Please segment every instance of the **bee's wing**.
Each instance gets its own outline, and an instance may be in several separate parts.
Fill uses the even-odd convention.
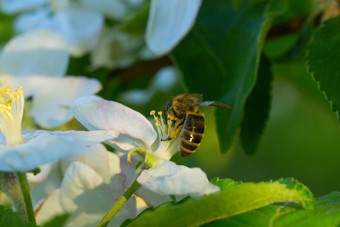
[[[179,102],[184,103],[190,105],[197,105],[197,106],[202,102],[203,98],[202,94],[192,93],[194,94],[187,94],[181,95],[178,99]]]
[[[201,102],[200,105],[201,106],[212,106],[226,108],[231,108],[231,107],[223,103],[216,101],[203,101],[205,102]]]

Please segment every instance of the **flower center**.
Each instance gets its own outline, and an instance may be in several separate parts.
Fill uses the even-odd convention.
[[[4,75],[4,79],[0,83],[0,131],[5,135],[6,145],[10,146],[23,143],[23,139],[21,133],[21,125],[23,113],[24,106],[24,102],[23,91],[21,86],[14,91],[13,91],[11,86],[7,82],[7,75]]]
[[[156,111],[154,110],[150,112],[150,115],[154,117],[156,129],[157,128],[159,143],[158,147],[155,153],[160,159],[168,160],[179,151],[179,145],[180,139],[179,132],[175,127],[171,118],[168,114],[167,116],[167,120],[165,124],[165,120],[163,117],[163,112],[161,111],[157,112],[158,116],[156,116]]]

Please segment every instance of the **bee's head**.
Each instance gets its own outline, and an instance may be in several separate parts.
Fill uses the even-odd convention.
[[[169,111],[172,107],[173,102],[172,101],[171,99],[167,104],[166,107],[166,112],[169,113]]]

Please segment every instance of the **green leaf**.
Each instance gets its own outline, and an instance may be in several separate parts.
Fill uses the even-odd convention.
[[[265,127],[267,120],[269,116],[271,99],[271,83],[273,78],[271,70],[271,66],[270,62],[267,58],[263,56],[261,60],[259,68],[258,75],[255,86],[251,93],[248,97],[245,104],[244,111],[244,115],[243,120],[241,126],[241,133],[240,135],[241,143],[246,153],[250,155],[254,154],[258,146],[260,139]]]
[[[340,192],[333,192],[317,199],[315,203],[315,208],[312,210],[297,210],[296,212],[292,212],[283,216],[274,221],[274,226],[293,226],[291,227],[298,226],[339,226],[340,222]]]
[[[252,4],[243,0],[239,10],[235,10],[232,1],[218,0],[205,0],[202,5],[195,26],[189,34],[175,49],[172,53],[172,59],[181,71],[189,91],[203,94],[206,100],[219,100],[233,107],[229,109],[218,108],[216,114],[217,129],[222,152],[226,152],[231,145],[237,129],[241,122],[245,100],[250,93],[255,83],[260,54],[265,36],[274,17],[283,12],[286,8],[286,0],[271,0],[264,2],[257,2]]]
[[[143,212],[133,220],[123,224],[130,226],[197,226],[217,220],[230,217],[262,207],[273,203],[282,202],[292,202],[300,204],[304,207],[310,207],[311,201],[313,201],[313,196],[307,188],[295,180],[291,179],[284,179],[273,182],[249,183],[234,185],[225,189],[218,194],[214,194],[205,196],[199,200],[188,198],[178,203],[166,203],[159,206],[153,210],[149,209]]]
[[[340,107],[340,94],[339,90],[340,84],[340,52],[338,51],[340,47],[340,17],[336,17],[325,21],[315,32],[313,38],[312,42],[309,48],[309,53],[306,60],[309,68],[309,72],[311,72],[315,81],[319,84],[320,90],[323,91],[327,99],[330,101],[331,105],[332,111],[337,112],[338,119],[340,117],[339,113]]]
[[[340,192],[334,192],[316,199],[313,209],[308,210],[295,207],[290,204],[276,205],[271,205],[246,213],[212,223],[205,226],[212,226],[216,227],[221,226],[240,227],[251,226],[278,226],[282,227],[315,226],[339,226],[340,222]]]
[[[219,187],[222,191],[226,189],[227,188],[237,185],[242,184],[242,182],[240,181],[235,181],[231,179],[219,179],[218,177],[213,179],[212,178],[211,183]]]
[[[30,227],[34,227],[38,226],[34,224],[27,221],[20,213],[12,211],[10,208],[6,208],[2,206],[0,206],[0,226],[11,226]]]
[[[232,227],[240,227],[263,226],[273,226],[272,223],[275,218],[276,218],[276,214],[280,215],[284,215],[286,213],[290,211],[290,209],[294,210],[295,211],[297,209],[290,207],[286,207],[282,205],[269,205],[253,211],[242,214],[229,218],[204,225],[206,227],[221,227],[225,226]]]
[[[242,0],[233,0],[234,7],[237,11],[239,9],[242,3]]]
[[[59,227],[64,226],[66,222],[69,217],[69,214],[62,214],[64,215],[59,215],[55,217],[51,220],[45,223],[42,227]]]

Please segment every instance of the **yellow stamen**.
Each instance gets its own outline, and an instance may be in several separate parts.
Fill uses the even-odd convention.
[[[155,110],[151,110],[153,111],[150,111],[150,115],[152,116],[155,115],[156,111]]]
[[[127,156],[127,159],[131,166],[134,167],[135,167],[135,166],[132,161],[131,158],[132,160],[132,156],[134,152],[135,151],[130,151]]]
[[[160,116],[162,116],[163,112],[162,114],[162,111],[159,111],[158,114]]]
[[[156,122],[155,124],[157,127],[160,126],[160,122]]]

